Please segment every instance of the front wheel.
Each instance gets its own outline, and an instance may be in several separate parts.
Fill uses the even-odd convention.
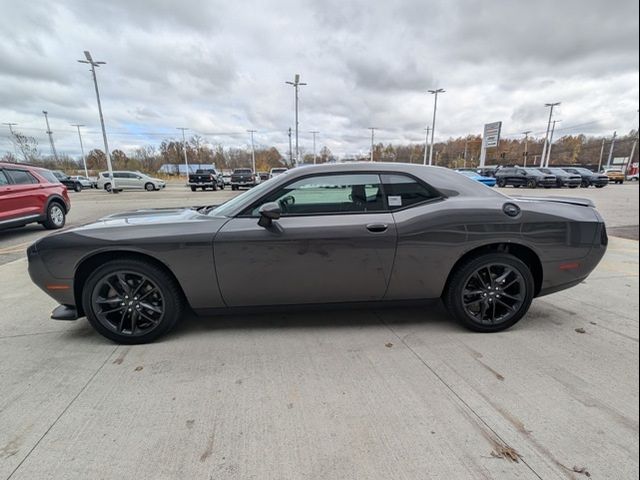
[[[112,188],[112,187],[111,183],[106,183],[104,186],[104,190],[108,192],[111,192]]]
[[[526,184],[527,188],[535,189],[537,186],[537,184],[535,180],[533,179],[529,179]]]
[[[153,341],[170,330],[180,319],[183,309],[182,295],[178,286],[172,277],[162,269],[152,263],[142,260],[128,259],[107,262],[93,272],[86,282],[82,294],[82,303],[84,311],[91,325],[103,336],[118,343],[125,344],[139,344]]]
[[[146,191],[153,191],[155,190],[155,186],[152,183],[148,182],[150,183],[146,183],[144,188],[145,188]]]
[[[497,185],[499,188],[503,188],[506,187],[506,180],[501,178],[497,180]]]
[[[467,260],[453,272],[443,298],[446,306],[451,315],[468,329],[480,332],[496,332],[509,328],[519,321],[528,311],[534,295],[534,279],[527,265],[517,258],[509,254],[489,253]]]
[[[77,192],[81,192],[83,188],[81,184],[75,184],[74,187],[74,191]]]

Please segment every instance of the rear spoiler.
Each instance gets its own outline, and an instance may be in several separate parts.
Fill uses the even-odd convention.
[[[568,197],[537,197],[515,196],[511,196],[514,200],[528,201],[543,202],[558,203],[575,205],[587,207],[595,208],[595,204],[589,199],[584,198]]]

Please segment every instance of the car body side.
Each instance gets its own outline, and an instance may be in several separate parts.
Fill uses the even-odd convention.
[[[435,167],[396,168],[398,173],[408,172],[442,192],[442,198],[384,214],[392,226],[384,240],[375,244],[365,245],[345,237],[343,229],[352,220],[343,215],[323,215],[321,221],[325,226],[317,231],[318,238],[298,237],[290,248],[291,258],[272,256],[252,247],[266,240],[278,247],[280,231],[253,227],[258,219],[245,219],[234,228],[235,214],[223,217],[210,216],[188,209],[142,211],[108,217],[94,224],[50,236],[28,248],[30,274],[35,283],[63,305],[75,306],[80,310],[80,292],[87,275],[104,261],[124,255],[143,257],[160,265],[174,276],[191,308],[198,313],[237,306],[230,296],[239,286],[252,292],[266,282],[286,290],[288,283],[302,280],[286,276],[286,271],[297,272],[301,263],[316,266],[359,257],[362,275],[345,270],[351,290],[357,292],[377,281],[378,293],[366,298],[340,299],[358,301],[415,300],[439,298],[446,287],[449,276],[457,263],[466,256],[483,251],[509,251],[527,263],[536,278],[536,296],[544,295],[579,283],[592,271],[606,251],[606,233],[603,220],[594,208],[567,200],[550,205],[544,201],[507,197],[458,174]],[[287,172],[270,181],[274,189],[302,177],[325,172],[314,167]],[[359,166],[354,172],[394,172],[394,166]],[[308,287],[322,289],[322,283],[332,279],[318,277],[309,279]],[[520,212],[513,218],[504,213],[505,204],[516,204]],[[235,258],[227,246],[239,238],[244,241]],[[304,301],[290,300],[290,304],[316,303],[311,296]],[[63,288],[49,289],[46,285],[67,285]],[[264,301],[248,302],[255,306],[265,305]],[[347,165],[337,171],[352,172]],[[313,270],[304,273],[313,277]]]

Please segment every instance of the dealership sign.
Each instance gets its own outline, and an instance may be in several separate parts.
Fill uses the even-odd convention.
[[[489,148],[497,148],[499,144],[502,122],[501,121],[485,124],[484,129],[482,142],[482,146],[480,160],[480,166],[484,166],[486,158],[486,150]]]

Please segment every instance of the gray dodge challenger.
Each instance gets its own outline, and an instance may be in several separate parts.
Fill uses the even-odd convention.
[[[97,332],[114,341],[128,344],[149,342],[170,331],[187,309],[201,315],[285,307],[318,308],[322,305],[360,304],[369,305],[385,302],[431,303],[426,300],[442,299],[450,314],[467,328],[481,332],[495,332],[512,326],[527,313],[533,298],[569,288],[585,280],[604,255],[608,241],[604,221],[589,200],[547,197],[543,198],[510,197],[449,169],[406,164],[356,163],[294,168],[219,206],[141,210],[108,216],[95,222],[49,235],[28,247],[29,273],[34,283],[61,304],[52,312],[53,319],[74,320],[85,315]]]

